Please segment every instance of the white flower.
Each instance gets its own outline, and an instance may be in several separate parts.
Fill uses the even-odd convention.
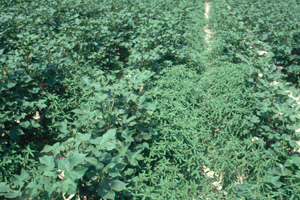
[[[263,76],[262,72],[261,74],[260,72],[258,75],[259,78],[262,78]]]

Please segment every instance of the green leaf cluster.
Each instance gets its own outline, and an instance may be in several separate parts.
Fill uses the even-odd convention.
[[[192,41],[195,34],[202,40],[201,33],[192,26],[197,22],[192,18],[194,12],[199,6],[198,2],[189,0],[183,1],[117,1],[113,0],[103,1],[74,1],[70,0],[58,1],[31,1],[11,0],[0,4],[0,50],[0,131],[0,168],[1,196],[8,198],[18,197],[23,198],[60,199],[72,195],[83,197],[112,199],[117,198],[128,198],[134,196],[134,184],[133,180],[144,168],[144,159],[149,153],[149,149],[153,142],[153,135],[158,122],[152,115],[159,106],[155,98],[163,88],[152,87],[151,81],[159,78],[163,69],[174,65],[185,64],[190,68],[198,68],[200,40],[195,46]]]
[[[240,64],[244,65],[247,76],[245,78],[247,87],[252,88],[252,92],[249,95],[248,102],[252,104],[253,108],[253,113],[244,119],[244,123],[251,124],[248,130],[247,138],[254,144],[248,144],[253,148],[258,150],[252,155],[257,161],[252,163],[248,160],[246,166],[247,170],[242,181],[234,186],[232,192],[239,197],[244,197],[256,199],[289,199],[297,198],[300,192],[298,188],[299,183],[298,174],[300,169],[297,164],[299,147],[298,143],[299,139],[299,133],[294,131],[299,128],[299,106],[295,100],[289,96],[288,89],[295,95],[297,91],[289,81],[291,81],[290,77],[287,77],[285,71],[280,71],[279,65],[284,65],[284,67],[291,68],[298,62],[295,51],[298,47],[299,43],[297,37],[297,30],[293,28],[298,26],[297,15],[292,15],[299,7],[295,1],[290,1],[289,7],[292,11],[287,10],[288,5],[283,2],[278,3],[271,1],[217,1],[212,1],[212,14],[210,25],[215,33],[216,41],[214,49],[220,53],[213,56],[217,59],[214,64],[221,63],[228,61],[234,64]],[[288,46],[292,52],[280,53],[283,49],[287,49]],[[262,55],[258,52],[262,50],[269,52]],[[286,24],[291,24],[291,26],[286,26]]]
[[[297,69],[299,58],[299,6],[296,0],[285,2],[246,0],[210,0],[210,19],[204,19],[204,1],[184,0],[149,0],[143,1],[117,0],[75,0],[51,1],[9,0],[0,4],[0,80],[0,196],[4,198],[41,199],[70,199],[74,198],[105,199],[297,199],[300,194],[299,185],[300,176],[299,139],[299,106],[296,101],[288,96],[286,89],[296,93]],[[204,38],[204,26],[212,29],[212,41],[209,45]],[[284,70],[277,70],[282,65]],[[269,53],[261,54],[262,50]]]

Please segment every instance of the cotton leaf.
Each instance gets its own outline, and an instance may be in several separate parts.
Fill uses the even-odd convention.
[[[69,162],[70,160],[70,169],[79,164],[85,160],[87,154],[83,154],[77,153],[79,154],[74,154],[74,155],[70,157]]]
[[[45,155],[45,156],[39,158],[40,162],[41,163],[52,169],[53,169],[55,164],[54,162],[54,158],[53,156],[49,156]]]
[[[118,192],[122,191],[125,187],[127,185],[123,182],[118,180],[113,180],[110,184],[111,189],[112,189]]]
[[[74,180],[79,179],[83,177],[88,168],[81,166],[74,168],[69,171],[67,171],[64,173],[65,177],[71,179],[72,181],[76,181]]]
[[[9,192],[11,190],[9,186],[10,185],[8,185],[4,182],[0,182],[0,192]]]

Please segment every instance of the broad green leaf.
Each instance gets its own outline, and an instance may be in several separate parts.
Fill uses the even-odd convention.
[[[118,129],[110,129],[101,137],[94,139],[96,140],[91,141],[92,144],[96,144],[98,149],[102,149],[100,150],[107,149],[109,151],[114,149],[116,146],[116,137],[115,139],[116,131]]]
[[[18,140],[18,139],[20,135],[24,135],[25,134],[22,129],[18,126],[14,126],[10,132],[9,134],[12,139],[17,140]]]
[[[6,185],[8,184],[4,182],[0,182],[0,192],[9,192],[11,190],[9,186],[10,185]]]
[[[10,180],[14,185],[22,187],[24,184],[26,179],[29,178],[29,173],[25,170],[22,168],[21,170],[21,174],[19,175],[13,175],[10,179]]]
[[[300,180],[300,171],[298,170],[295,175],[295,177],[299,178]]]
[[[63,193],[66,193],[68,191],[69,187],[73,187],[77,188],[76,183],[73,181],[69,179],[65,179],[65,181],[64,179],[61,185],[60,183],[60,188],[61,188]]]
[[[83,110],[79,109],[75,109],[71,111],[74,112],[76,114],[84,114],[85,112]]]
[[[88,134],[76,133],[76,140],[83,141],[87,141],[91,138],[91,134],[90,133]]]
[[[69,171],[71,169],[70,164],[70,163],[69,159],[64,159],[66,160],[59,160],[58,163],[58,169],[62,170],[63,171]]]
[[[43,153],[44,152],[52,152],[54,157],[56,157],[60,152],[65,150],[65,148],[62,144],[61,146],[61,143],[58,142],[56,143],[52,146],[48,145],[45,146],[41,152]]]
[[[295,147],[297,144],[295,140],[290,140],[289,143],[291,147]]]
[[[38,189],[42,189],[41,185],[37,185],[36,182],[31,182],[27,185],[26,190],[27,188],[27,193],[31,196],[33,196],[37,194],[38,193]]]
[[[47,106],[46,101],[47,103],[47,99],[40,99],[36,104],[36,106],[40,109],[46,108]]]
[[[97,189],[98,195],[99,195],[103,198],[106,199],[115,199],[115,192],[112,190],[106,190],[100,187]]]
[[[266,178],[267,182],[271,183],[277,187],[281,187],[283,184],[280,180],[279,182],[280,176],[267,176]]]
[[[77,153],[70,157],[69,162],[70,160],[70,169],[71,169],[75,166],[79,164],[85,160],[87,154],[83,154]]]
[[[150,148],[148,143],[147,142],[143,142],[143,146],[148,149]]]
[[[135,173],[137,171],[135,169],[131,168],[127,169],[124,173],[124,174],[129,176]]]
[[[117,147],[117,149],[119,153],[118,155],[119,157],[126,156],[128,150],[131,144],[131,141],[130,143],[125,141],[126,142],[121,143],[121,145]]]
[[[126,165],[122,163],[118,163],[113,167],[115,168],[109,168],[109,171],[114,170],[120,171],[124,169],[126,166]]]
[[[273,169],[273,173],[280,176],[290,176],[288,175],[292,174],[292,171],[288,169],[283,165],[282,164],[278,164],[279,167],[274,167]]]
[[[65,171],[64,176],[65,174],[65,177],[72,180],[73,181],[74,181],[83,177],[88,168],[81,166],[77,167],[76,167],[68,171]]]
[[[129,157],[132,159],[142,160],[145,158],[138,152],[134,152],[132,153],[131,153]]]
[[[40,163],[44,164],[51,169],[53,169],[55,164],[54,162],[54,158],[53,156],[49,156],[45,155],[45,156],[39,158],[40,162]]]
[[[71,132],[68,130],[67,121],[62,121],[64,122],[60,122],[59,131],[62,131],[60,132],[67,134]]]
[[[110,184],[111,189],[112,189],[119,192],[123,190],[125,188],[126,184],[124,182],[117,180],[113,180]]]
[[[133,142],[134,140],[132,137],[132,135],[137,131],[135,129],[130,131],[129,130],[127,127],[122,133],[121,136],[126,139],[125,142]]]
[[[91,85],[92,83],[93,82],[89,79],[91,78],[85,77],[82,78],[82,79],[87,85]]]
[[[300,157],[297,155],[293,155],[291,158],[292,162],[299,167],[300,167]]]
[[[103,187],[103,189],[108,191],[109,189],[110,191],[110,184],[112,180],[113,179],[104,179],[99,183],[101,184],[99,184],[102,189]]]
[[[51,187],[50,193],[51,193],[57,190],[57,189],[62,187],[62,184],[59,182],[55,182]],[[67,179],[66,178],[66,180],[67,180]],[[64,181],[65,181],[65,180],[64,179]]]
[[[39,128],[41,125],[35,120],[31,120],[31,123],[32,127],[37,128]]]
[[[15,198],[20,196],[21,195],[21,191],[17,190],[12,190],[4,195],[6,196],[4,197],[9,198]]]
[[[272,181],[271,183],[277,187],[279,188],[284,184],[280,181]]]
[[[104,167],[104,164],[100,162],[100,161],[93,157],[88,157],[84,159],[89,163],[93,165],[98,169],[100,169]]]

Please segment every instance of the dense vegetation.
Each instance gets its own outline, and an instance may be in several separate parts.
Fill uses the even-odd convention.
[[[297,50],[299,43],[299,34],[298,30],[293,30],[300,24],[296,16],[292,17],[285,3],[281,3],[277,4],[272,1],[229,1],[216,0],[212,2],[212,9],[211,13],[212,17],[210,24],[216,36],[215,48],[214,50],[219,52],[216,63],[222,63],[226,61],[236,64],[242,64],[245,68],[246,73],[248,74],[245,80],[247,86],[253,89],[248,101],[253,103],[254,112],[251,120],[246,121],[254,124],[248,131],[248,137],[255,141],[258,152],[251,154],[252,158],[256,157],[256,162],[251,162],[247,161],[244,168],[246,169],[245,177],[242,184],[236,185],[235,192],[238,197],[246,197],[250,199],[298,199],[300,194],[299,187],[299,171],[300,167],[298,151],[299,132],[294,131],[299,128],[299,106],[295,100],[289,97],[287,90],[292,91],[297,97],[295,89],[297,82],[289,77],[298,77],[296,67],[299,57]],[[279,60],[292,60],[285,68],[291,70],[285,71],[280,71],[278,64],[281,64]],[[293,6],[292,10],[300,10],[300,8],[296,1],[291,1]],[[287,26],[286,21],[287,21],[295,26]],[[282,53],[283,49],[289,49],[289,52]],[[275,9],[280,10],[280,12],[270,12]],[[261,55],[260,50],[266,51]],[[278,19],[276,14],[281,14]]]
[[[56,1],[9,0],[0,3],[0,69],[0,157],[0,198],[43,199],[149,199],[298,199],[300,195],[300,159],[298,155],[300,135],[295,130],[299,128],[299,106],[296,101],[288,96],[287,89],[296,93],[299,77],[299,14],[300,8],[298,0],[290,0],[286,3],[267,0],[211,0],[210,20],[204,19],[204,0],[148,0],[144,1],[118,0],[68,0]],[[214,32],[211,44],[206,44],[203,28],[206,24]]]
[[[272,61],[284,74],[288,75],[287,80],[292,82],[297,85],[299,80],[300,45],[299,41],[300,37],[300,28],[299,1],[294,0],[290,0],[283,2],[278,2],[270,0],[261,0],[263,1],[251,0],[247,1],[227,0],[227,4],[231,9],[230,11],[232,15],[221,19],[218,23],[214,23],[222,30],[233,30],[237,33],[234,40],[231,36],[225,39],[233,45],[226,48],[230,51],[232,48],[236,48],[244,52],[249,56],[253,58],[250,52],[249,48],[253,48],[263,50],[270,53],[269,55],[272,59]],[[234,41],[239,43],[231,43]]]

